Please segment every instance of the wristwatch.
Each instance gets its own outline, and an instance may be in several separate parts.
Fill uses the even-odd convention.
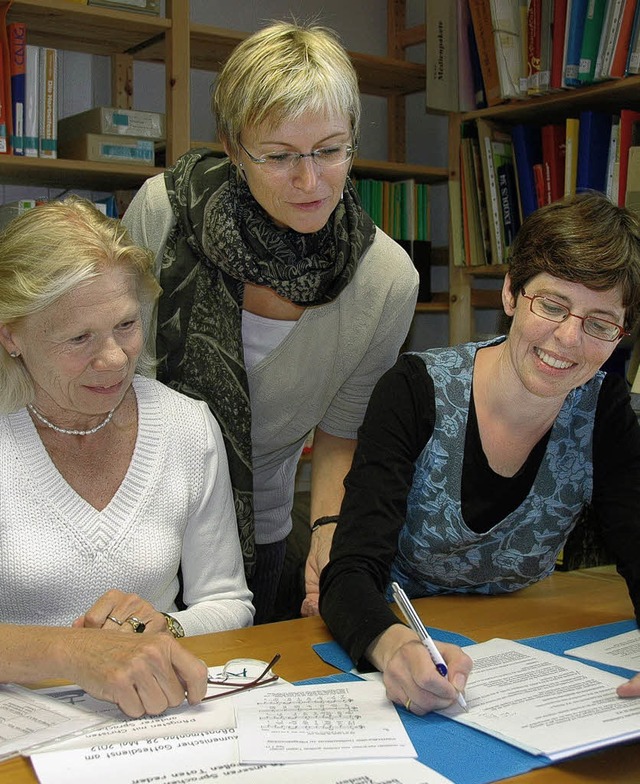
[[[172,634],[174,638],[181,638],[185,636],[184,630],[182,626],[177,619],[166,613],[162,613],[166,620],[168,630]]]

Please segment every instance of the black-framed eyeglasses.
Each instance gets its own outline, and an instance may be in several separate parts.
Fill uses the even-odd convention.
[[[225,689],[219,693],[205,696],[202,701],[207,701],[227,696],[276,682],[280,677],[271,671],[281,658],[281,654],[275,654],[269,663],[253,659],[234,659],[227,662],[220,673],[208,676],[208,685]]]
[[[621,326],[608,320],[593,316],[587,316],[583,317],[573,313],[563,304],[545,296],[539,295],[527,295],[524,289],[521,290],[522,296],[530,301],[530,311],[541,318],[558,323],[562,323],[570,316],[577,318],[581,321],[583,330],[587,335],[606,342],[613,342],[631,334]]]
[[[352,159],[358,147],[344,143],[331,145],[326,147],[315,149],[308,153],[297,153],[285,151],[265,154],[261,157],[254,156],[239,141],[240,146],[254,164],[262,166],[267,170],[273,173],[286,173],[295,168],[303,158],[311,158],[314,163],[320,170],[345,164]]]

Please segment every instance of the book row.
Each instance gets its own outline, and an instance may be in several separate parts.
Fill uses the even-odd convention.
[[[430,190],[428,185],[411,179],[399,181],[386,181],[353,177],[354,184],[358,192],[363,208],[380,228],[395,240],[430,240],[431,235],[430,214]]]
[[[0,154],[44,158],[63,158],[154,166],[156,146],[165,136],[164,114],[108,107],[99,107],[58,120],[59,58],[57,49],[28,44],[26,25],[17,21],[5,26],[7,5],[0,7]]]
[[[6,15],[10,4],[5,4],[0,9],[0,154],[10,154],[53,158],[57,157],[57,50],[48,47],[28,46],[26,42],[26,24],[17,22],[6,25]]]
[[[640,73],[640,0],[426,0],[427,53],[426,94],[427,108],[445,111],[470,111],[507,101],[624,77]]]
[[[351,176],[361,201],[362,207],[379,227],[398,242],[409,254],[419,274],[420,279],[418,297],[419,302],[428,302],[432,299],[431,286],[431,211],[430,186],[411,179],[399,181],[385,181]]]
[[[640,112],[624,109],[617,114],[587,110],[562,122],[539,125],[520,124],[508,126],[482,118],[463,123],[460,148],[460,180],[450,187],[450,204],[454,226],[453,241],[458,245],[455,257],[468,266],[505,263],[522,220],[539,207],[576,193],[592,190],[604,193],[613,202],[640,212]]]

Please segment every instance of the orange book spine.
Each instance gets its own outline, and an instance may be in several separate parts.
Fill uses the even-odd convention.
[[[491,106],[501,103],[501,93],[499,73],[496,54],[490,0],[469,0],[469,7],[480,63],[480,67],[484,84],[487,103]]]
[[[618,37],[614,51],[609,75],[613,78],[622,78],[625,74],[626,64],[633,26],[637,0],[627,0],[623,10]]]

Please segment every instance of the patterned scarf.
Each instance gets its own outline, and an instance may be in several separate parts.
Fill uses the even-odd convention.
[[[343,198],[322,230],[313,234],[301,234],[289,229],[279,229],[251,195],[248,187],[230,161],[217,159],[209,149],[194,149],[184,155],[165,174],[166,189],[177,222],[167,241],[160,278],[163,291],[159,306],[157,333],[158,378],[183,393],[206,402],[221,427],[227,453],[246,574],[251,577],[255,563],[255,545],[252,502],[251,411],[242,342],[242,306],[244,281],[267,286],[299,306],[318,305],[334,300],[353,277],[359,260],[374,240],[375,226],[367,214],[363,212],[353,185],[347,180]]]

